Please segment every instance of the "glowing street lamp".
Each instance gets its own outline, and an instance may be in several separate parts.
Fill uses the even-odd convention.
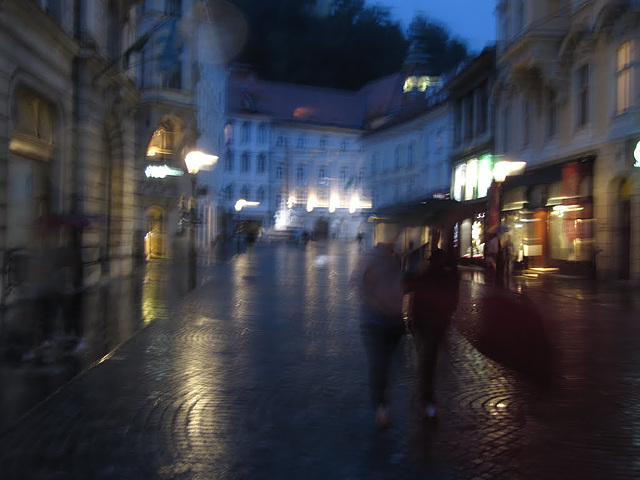
[[[187,154],[185,158],[185,163],[187,170],[191,176],[191,198],[189,204],[190,215],[189,228],[188,274],[188,286],[189,290],[193,290],[196,285],[196,256],[195,235],[196,213],[195,207],[196,201],[196,178],[199,171],[207,168],[215,164],[218,159],[216,155],[209,155],[199,151],[192,151]]]

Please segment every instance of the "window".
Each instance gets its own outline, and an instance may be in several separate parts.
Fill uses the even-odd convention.
[[[258,155],[257,164],[257,173],[264,173],[266,169],[266,157],[264,153],[262,153]]]
[[[618,49],[617,53],[616,86],[617,90],[616,113],[618,115],[622,114],[628,110],[631,106],[632,74],[632,65],[631,61],[632,55],[632,45],[631,41],[625,41]]]
[[[283,179],[283,164],[281,163],[279,163],[276,168],[276,179]]]
[[[515,29],[514,33],[516,33],[516,34],[521,31],[524,25],[524,1],[520,0],[517,2],[515,16],[516,14],[515,21]]]
[[[396,169],[400,167],[401,165],[401,157],[400,146],[396,146],[394,152],[395,163],[395,167]]]
[[[225,160],[224,171],[227,172],[232,172],[234,169],[234,160],[233,153],[229,151],[226,155]]]
[[[258,202],[263,203],[265,199],[265,188],[261,186],[260,186],[257,191],[257,195],[256,199]]]
[[[444,131],[441,127],[437,132],[436,141],[436,147],[438,152],[440,152],[443,146],[444,140]]]
[[[250,139],[250,126],[249,122],[244,122],[242,123],[241,132],[241,139],[242,143],[249,143]]]
[[[577,76],[577,84],[578,88],[577,91],[578,95],[577,102],[577,126],[580,127],[585,126],[589,120],[589,65],[587,63],[578,69]]]
[[[482,134],[486,132],[488,127],[489,113],[489,104],[488,83],[484,82],[480,88],[479,109],[480,109],[478,121],[478,134]]]
[[[165,0],[165,6],[164,13],[167,15],[178,15],[178,17],[181,13],[181,0]]]
[[[473,118],[474,114],[473,95],[468,95],[463,101],[463,112],[464,136],[464,140],[468,140],[472,138],[473,130]]]
[[[509,151],[510,145],[510,137],[511,133],[510,124],[510,112],[509,108],[504,108],[502,116],[503,124],[502,135],[503,133],[502,144],[502,148],[504,152]]]
[[[276,196],[275,194],[275,204],[279,209],[282,205],[282,196],[281,194],[277,194]]]
[[[522,143],[523,147],[527,147],[530,143],[531,120],[530,107],[530,102],[525,99],[522,104],[523,114],[522,112],[523,124],[523,132]]]
[[[341,152],[345,152],[347,149],[347,143],[346,141],[342,141],[340,146],[340,150]]]
[[[346,183],[346,182],[348,178],[348,167],[344,166],[343,165],[340,169],[340,179],[343,184]]]
[[[320,149],[325,150],[327,149],[327,139],[326,137],[322,137],[320,140]]]
[[[304,148],[305,144],[305,140],[304,136],[299,136],[297,142],[297,147],[300,148]]]
[[[460,144],[462,137],[462,100],[460,99],[455,102],[454,117],[454,141],[456,145]]]
[[[242,154],[241,161],[241,171],[244,172],[249,172],[250,168],[250,158],[249,153],[245,152]]]
[[[284,139],[282,135],[279,135],[276,140],[276,146],[281,147],[284,145]]]
[[[554,137],[557,133],[557,96],[555,90],[549,90],[547,96],[547,137],[549,138]]]
[[[119,13],[116,5],[114,1],[110,1],[108,6],[107,35],[108,35],[107,44],[107,51],[108,57],[112,62],[116,61],[120,56],[120,36]],[[59,15],[60,4],[59,6],[59,0],[56,2],[47,1],[47,8],[52,16],[57,10]],[[51,6],[57,3],[56,10],[51,10]]]
[[[306,178],[306,170],[304,165],[300,164],[297,166],[296,173],[296,180],[300,183],[304,182]]]
[[[324,165],[319,167],[318,175],[318,179],[319,181],[323,181],[327,179],[328,176],[327,171],[327,167]]]
[[[225,145],[229,145],[233,143],[234,131],[234,126],[232,122],[228,122],[230,123],[227,123],[224,129]]]
[[[297,205],[306,205],[307,203],[307,193],[306,189],[302,188],[298,188],[297,190],[296,188],[296,194],[295,201]]]
[[[374,152],[372,155],[371,160],[371,167],[370,169],[372,174],[374,174],[377,172],[378,162],[379,155],[378,152]]]
[[[234,201],[234,186],[231,184],[224,189],[224,197],[225,201],[229,203]]]
[[[263,144],[267,143],[267,132],[266,125],[261,123],[258,127],[258,143]]]
[[[412,166],[414,162],[414,141],[412,141],[408,144],[407,151],[407,162],[408,166]]]
[[[249,187],[245,185],[245,186],[242,187],[241,192],[241,198],[246,200],[250,200],[250,192]]]

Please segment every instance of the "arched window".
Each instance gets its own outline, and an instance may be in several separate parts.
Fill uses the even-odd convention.
[[[242,198],[249,201],[250,200],[249,195],[250,197],[250,191],[249,187],[245,185],[245,186],[242,187],[241,192],[241,198]]]
[[[228,151],[225,157],[225,163],[224,170],[227,172],[232,172],[234,169],[234,160],[233,153]]]
[[[249,153],[245,152],[242,154],[241,161],[241,171],[244,172],[249,172],[250,168],[250,158]]]
[[[266,157],[264,153],[262,153],[258,155],[257,164],[257,173],[264,173],[266,169]]]
[[[263,203],[265,199],[265,188],[261,186],[260,186],[257,191],[257,200],[258,202]]]

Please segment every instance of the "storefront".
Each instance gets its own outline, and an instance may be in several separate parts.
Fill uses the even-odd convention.
[[[487,153],[469,158],[458,163],[454,168],[452,186],[453,199],[461,203],[460,211],[465,215],[454,227],[454,247],[458,253],[461,263],[466,264],[481,263],[484,256],[484,242],[486,223],[487,200],[493,179],[493,167],[495,159],[492,155]]]
[[[502,186],[502,199],[501,204],[502,214],[501,225],[508,234],[514,246],[514,260],[527,269],[555,269],[568,273],[587,276],[592,275],[594,251],[594,226],[592,193],[593,189],[593,169],[594,157],[591,156],[529,171],[522,175],[508,178]]]

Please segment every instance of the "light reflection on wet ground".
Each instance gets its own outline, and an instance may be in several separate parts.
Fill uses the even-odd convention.
[[[356,258],[352,244],[312,242],[306,246],[261,246],[208,273],[212,280],[172,308],[169,295],[149,326],[119,351],[117,361],[109,360],[67,390],[12,438],[26,446],[32,438],[47,450],[47,438],[97,439],[69,444],[56,465],[75,474],[66,478],[82,478],[82,473],[108,470],[117,478],[201,478],[532,478],[636,478],[640,387],[638,379],[640,325],[630,311],[575,299],[576,285],[555,282],[552,294],[544,290],[548,285],[521,282],[522,289],[552,314],[563,352],[561,363],[562,382],[554,392],[540,392],[504,367],[487,360],[458,333],[477,316],[484,286],[475,272],[463,272],[463,293],[456,328],[450,333],[441,363],[438,392],[442,415],[437,429],[422,431],[413,400],[412,349],[407,347],[395,371],[392,399],[394,426],[382,435],[375,432],[368,402],[365,361],[357,326],[356,303],[349,297],[348,278]],[[71,436],[67,424],[57,421],[70,409],[66,402],[79,397],[85,422],[75,422]],[[15,457],[26,465],[40,454],[28,452]],[[170,290],[177,290],[170,274],[160,279]],[[416,472],[412,466],[423,460],[426,470]]]
[[[183,266],[171,260],[156,260],[150,262],[130,278],[120,279],[83,293],[80,299],[80,315],[72,322],[75,326],[72,335],[77,330],[81,333],[79,342],[77,335],[70,336],[62,332],[62,326],[58,323],[51,344],[41,358],[25,361],[24,351],[10,348],[15,338],[3,331],[0,370],[0,432],[35,405],[88,367],[104,358],[123,342],[130,338],[138,329],[156,320],[168,318],[171,309],[187,291],[187,272]],[[16,309],[6,316],[12,315],[20,321],[20,311]]]

